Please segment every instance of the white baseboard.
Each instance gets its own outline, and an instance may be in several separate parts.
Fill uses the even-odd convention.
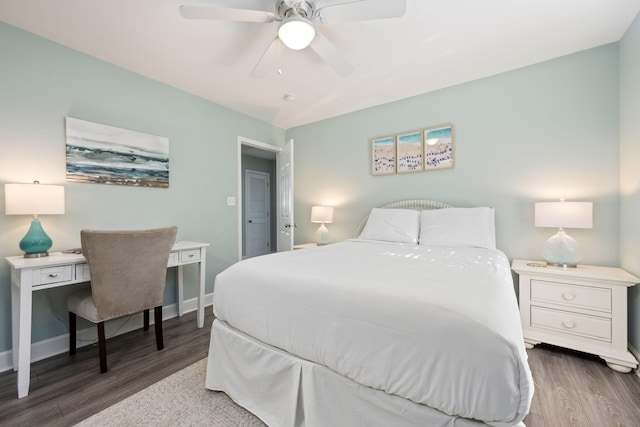
[[[31,350],[31,363],[41,360],[69,351],[69,334],[64,334],[56,337],[32,343]],[[105,323],[105,332],[107,337],[119,335],[141,328],[143,324],[142,313],[138,313],[129,317],[125,317],[112,320]],[[97,330],[95,326],[77,331],[78,348],[97,342]],[[8,350],[0,353],[0,372],[4,372],[13,369],[12,350]],[[163,307],[163,320],[178,317],[177,304],[172,304]],[[184,313],[188,313],[197,310],[197,298],[184,300],[183,309]],[[213,294],[205,294],[205,307],[213,306]],[[153,324],[153,315],[150,315],[150,323]]]

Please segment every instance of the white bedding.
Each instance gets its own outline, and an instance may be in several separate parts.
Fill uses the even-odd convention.
[[[517,305],[508,261],[502,252],[496,250],[464,247],[435,247],[375,242],[356,239],[322,247],[256,257],[235,264],[217,276],[214,291],[214,306],[216,317],[230,326],[257,340],[323,366],[362,385],[436,409],[446,414],[478,420],[494,426],[516,425],[528,412],[533,392],[533,383],[526,358]]]

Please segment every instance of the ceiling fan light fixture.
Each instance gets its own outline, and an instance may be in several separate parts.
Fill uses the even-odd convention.
[[[278,38],[289,48],[295,50],[300,50],[306,48],[312,42],[315,37],[315,29],[311,21],[305,18],[298,16],[293,16],[284,20],[280,25],[278,31]]]

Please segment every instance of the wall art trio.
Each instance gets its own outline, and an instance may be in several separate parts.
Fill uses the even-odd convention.
[[[372,172],[374,176],[446,169],[454,167],[454,127],[451,123],[446,125],[405,133],[373,139],[371,142]]]

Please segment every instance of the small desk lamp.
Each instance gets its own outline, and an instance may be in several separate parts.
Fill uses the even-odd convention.
[[[321,223],[321,224],[317,232],[316,238],[318,245],[324,245],[329,243],[329,234],[328,230],[325,226],[325,223],[333,223],[333,216],[334,208],[330,206],[313,206],[311,214],[311,222],[314,223]]]
[[[567,202],[563,199],[558,202],[543,202],[535,203],[535,227],[558,227],[558,232],[546,241],[543,248],[543,256],[547,263],[554,266],[572,267],[576,266],[581,257],[581,250],[580,246],[576,240],[565,233],[564,228],[592,228],[592,202]]]
[[[48,251],[52,245],[52,239],[45,233],[37,215],[58,214],[65,214],[64,186],[56,185],[41,185],[37,180],[32,184],[5,184],[5,215],[34,215],[27,233],[20,242],[19,246],[25,253],[24,258],[32,258],[48,256]]]

